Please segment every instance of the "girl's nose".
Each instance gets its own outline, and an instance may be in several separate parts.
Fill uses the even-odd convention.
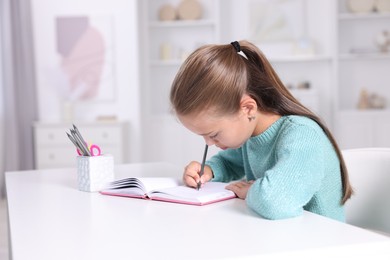
[[[210,146],[215,145],[215,141],[212,139],[208,137],[204,137],[204,139],[207,145]]]

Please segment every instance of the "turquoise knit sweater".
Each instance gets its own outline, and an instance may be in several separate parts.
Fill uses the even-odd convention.
[[[283,116],[260,135],[252,137],[241,147],[237,149],[230,149],[220,152],[208,160],[207,164],[212,168],[214,176],[213,181],[228,182],[246,177],[246,180],[256,180],[247,193],[246,202],[248,206],[264,218],[271,219],[280,219],[289,218],[301,215],[305,210],[341,221],[345,221],[344,210],[341,204],[342,194],[342,184],[338,157],[331,143],[319,125],[314,121],[308,118],[300,116]]]

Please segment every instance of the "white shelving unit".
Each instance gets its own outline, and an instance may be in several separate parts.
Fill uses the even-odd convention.
[[[146,149],[142,157],[149,161],[162,160],[182,165],[198,157],[203,148],[204,143],[203,138],[192,134],[180,124],[170,112],[169,93],[174,78],[185,58],[197,48],[205,44],[220,42],[220,0],[198,0],[202,7],[202,15],[200,19],[194,20],[186,20],[160,21],[158,14],[161,7],[167,4],[177,8],[183,0],[139,0],[140,13],[141,43],[142,48],[141,53],[143,60],[141,65],[143,73],[141,78],[143,99],[142,105],[145,142],[148,146],[153,146],[153,149]]]
[[[147,113],[152,116],[165,116],[169,115],[169,103],[168,96],[172,81],[184,59],[193,51],[198,47],[205,44],[219,42],[220,35],[219,0],[198,0],[202,7],[202,15],[200,19],[194,20],[182,20],[160,21],[158,14],[161,7],[168,4],[176,8],[179,6],[182,0],[148,0],[140,2],[144,18],[141,22],[145,32],[144,37],[144,47],[147,51],[143,57],[146,57],[145,66],[146,75],[145,90],[145,108]]]
[[[348,10],[347,5],[347,0],[338,1],[337,10],[337,40],[336,65],[337,91],[336,95],[337,99],[335,111],[336,116],[335,121],[337,138],[342,148],[351,148],[375,146],[390,146],[390,102],[390,52],[381,52],[375,41],[375,37],[382,31],[386,30],[390,32],[390,13],[382,13],[373,11],[366,13],[353,13]],[[358,104],[361,92],[364,89],[370,94],[374,93],[383,97],[387,100],[387,106],[383,109],[370,109],[358,110]]]
[[[290,14],[299,21],[302,15],[306,16],[305,36],[314,43],[316,53],[309,55],[297,55],[293,52],[289,55],[279,49],[285,42],[271,46],[260,46],[284,83],[295,85],[301,82],[310,82],[310,89],[291,89],[292,93],[304,104],[320,115],[332,130],[342,149],[367,146],[390,146],[390,139],[387,134],[390,130],[390,53],[380,53],[375,45],[374,38],[381,30],[390,30],[390,14],[374,12],[363,14],[350,13],[346,7],[347,0],[318,1],[294,0],[288,4],[303,6],[305,11]],[[139,0],[141,12],[140,19],[142,70],[143,117],[148,144],[152,144],[157,148],[143,157],[150,159],[187,161],[187,157],[195,160],[202,149],[203,140],[184,129],[170,113],[169,102],[169,92],[172,81],[185,56],[197,47],[206,43],[227,43],[234,40],[249,39],[249,3],[254,0],[233,1],[211,0],[199,0],[205,10],[202,19],[193,21],[175,21],[163,22],[158,20],[158,9],[164,4],[169,3],[176,6],[183,0]],[[362,87],[383,96],[387,99],[387,109],[358,110],[357,105]],[[161,47],[168,43],[169,55],[162,55]],[[186,151],[179,156],[168,151]],[[189,146],[195,152],[187,151]],[[351,48],[361,52],[351,52]],[[269,47],[270,52],[264,51]]]

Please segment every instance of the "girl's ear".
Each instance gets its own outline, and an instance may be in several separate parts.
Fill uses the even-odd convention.
[[[257,104],[255,100],[251,97],[249,95],[245,94],[242,98],[240,104],[241,109],[243,112],[248,118],[253,116],[256,114],[257,110]]]

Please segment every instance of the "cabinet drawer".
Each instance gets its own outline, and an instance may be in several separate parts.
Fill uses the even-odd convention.
[[[82,127],[78,127],[78,128],[84,138],[86,142],[92,142],[98,144],[106,143],[113,144],[117,144],[121,142],[122,138],[122,133],[121,128],[117,127]],[[36,140],[36,144],[45,145],[71,144],[65,132],[70,133],[69,129],[65,128],[36,128],[35,132]]]
[[[76,160],[77,154],[75,150],[70,146],[68,147],[64,145],[64,147],[55,148],[47,148],[43,147],[39,149],[39,153],[36,154],[36,168],[46,168],[69,167],[76,167]]]
[[[39,149],[39,153],[36,154],[36,166],[38,169],[47,168],[72,167],[76,167],[76,159],[77,155],[76,151],[73,147],[69,146],[69,147],[63,146],[65,147],[44,147]],[[114,156],[114,164],[123,163],[123,158],[122,149],[119,147],[107,146],[102,148],[104,154],[110,154]]]
[[[122,140],[122,129],[118,127],[98,127],[92,128],[88,127],[84,128],[79,128],[80,131],[87,142],[92,142],[98,144],[119,144]]]
[[[67,136],[66,133],[66,129],[58,128],[36,128],[35,131],[35,141],[36,145],[55,144],[66,144],[70,143],[70,141]]]

